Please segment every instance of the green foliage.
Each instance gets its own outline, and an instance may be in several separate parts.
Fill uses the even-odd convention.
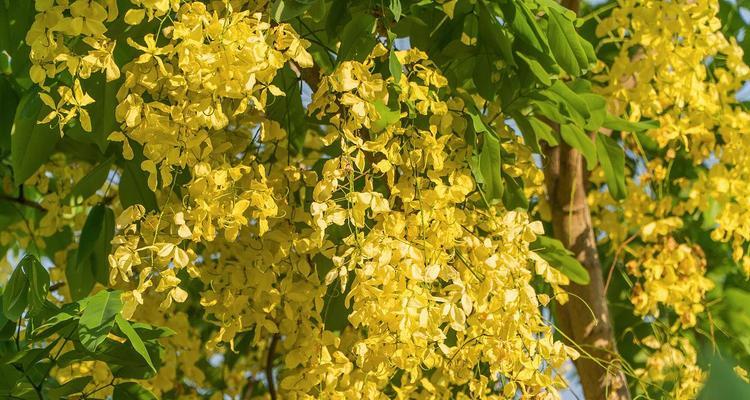
[[[156,398],[152,393],[137,383],[133,382],[128,382],[124,383],[121,383],[114,386],[113,396],[113,400],[155,400]]]
[[[47,113],[37,92],[32,90],[24,95],[18,105],[11,135],[11,158],[14,174],[14,180],[17,184],[21,184],[37,170],[47,160],[54,150],[55,146],[60,139],[60,132],[49,124],[38,124],[37,121],[42,120]]]
[[[115,377],[133,375],[140,378],[154,373],[159,367],[159,358],[153,358],[162,349],[158,339],[171,335],[170,331],[158,330],[143,323],[135,324],[126,320],[120,314],[122,305],[119,292],[102,290],[92,296],[58,307],[49,301],[49,275],[36,256],[26,254],[13,271],[13,278],[6,286],[2,297],[3,313],[0,319],[0,378],[0,398],[58,399],[91,394],[100,388],[89,389],[88,393],[83,391],[92,380],[90,376],[76,378],[66,382],[59,382],[49,374],[56,367],[63,367],[77,361],[98,360],[107,362],[114,371]],[[134,383],[125,382],[115,385],[114,398],[131,399],[152,399],[154,395]],[[127,374],[122,373],[123,367],[129,370]],[[138,357],[133,358],[133,350]]]
[[[732,398],[741,399],[750,398],[750,384],[740,379],[733,370],[729,361],[718,356],[714,356],[711,360],[710,370],[708,379],[698,398],[699,400],[722,399],[728,399]]]
[[[615,140],[608,136],[597,132],[595,144],[597,156],[604,171],[609,191],[615,199],[620,200],[624,199],[627,193],[625,181],[625,157],[623,149]]]
[[[91,196],[100,188],[104,185],[110,174],[113,161],[113,157],[109,157],[99,164],[79,181],[75,185],[66,199],[65,202],[71,202],[74,204],[78,204],[89,198]]]
[[[115,220],[113,211],[102,204],[98,204],[91,209],[81,232],[80,240],[80,244],[76,254],[75,262],[78,270],[83,272],[86,263],[88,263],[90,272],[95,281],[104,284],[108,283],[109,275],[109,271],[107,257],[110,252],[111,246],[111,241],[114,235],[115,226]]]
[[[536,241],[532,245],[532,250],[555,268],[557,268],[572,281],[581,285],[587,285],[590,281],[590,276],[584,267],[572,255],[559,240],[545,236],[538,236]]]
[[[110,134],[121,128],[115,119],[116,92],[125,78],[106,83],[102,73],[85,80],[84,89],[97,99],[90,109],[93,131],[85,133],[75,121],[63,126],[36,123],[50,112],[38,97],[39,89],[29,78],[28,48],[23,38],[35,15],[33,1],[0,0],[0,144],[0,176],[6,183],[0,190],[0,229],[22,222],[36,227],[49,212],[38,202],[39,192],[27,180],[58,151],[73,161],[85,161],[96,167],[77,182],[63,202],[73,207],[91,207],[81,231],[61,230],[42,240],[46,246],[10,244],[11,251],[25,255],[3,286],[0,304],[0,396],[58,398],[80,395],[92,379],[83,376],[62,384],[49,375],[52,368],[84,360],[99,360],[108,363],[118,381],[112,383],[114,399],[151,399],[156,397],[131,380],[152,376],[161,367],[160,340],[171,332],[128,321],[121,315],[122,303],[118,291],[95,290],[97,283],[107,286],[110,272],[107,258],[115,228],[115,216],[106,187],[119,184],[119,201],[122,208],[141,203],[149,212],[160,207],[141,167],[144,149],[132,141],[134,159],[122,157],[122,143],[107,140]],[[608,192],[617,201],[627,197],[626,180],[638,164],[623,149],[627,132],[651,155],[663,150],[644,133],[659,126],[653,121],[627,121],[606,112],[606,100],[597,93],[590,72],[597,59],[606,61],[611,44],[599,43],[590,30],[595,17],[584,22],[552,0],[488,0],[443,2],[404,0],[273,0],[269,11],[274,23],[287,22],[310,43],[310,52],[323,75],[347,60],[363,61],[378,42],[397,50],[398,37],[425,52],[449,81],[449,88],[473,107],[475,98],[495,102],[497,109],[465,109],[469,126],[466,139],[474,145],[470,168],[487,204],[501,203],[508,209],[531,209],[540,199],[526,196],[523,178],[507,173],[516,162],[505,138],[494,127],[497,121],[508,121],[534,153],[543,154],[546,146],[567,145],[583,153],[588,171],[601,166]],[[717,342],[722,349],[737,355],[740,365],[750,366],[750,319],[744,309],[750,296],[750,287],[728,271],[732,249],[711,244],[714,254],[708,255],[713,280],[725,284],[714,291],[711,311],[720,332]],[[320,123],[306,113],[307,71],[287,66],[272,81],[287,95],[275,97],[266,110],[266,117],[279,123],[288,134],[292,152],[301,153],[310,130],[320,130]],[[643,328],[643,321],[632,316],[633,305],[626,299],[633,286],[605,243],[601,248],[603,264],[617,269],[609,292],[619,339]],[[587,271],[558,240],[540,235],[531,249],[577,284],[586,285],[591,280]],[[69,248],[64,281],[73,302],[62,304],[50,294],[50,275],[39,260],[53,260],[57,251]],[[158,19],[132,28],[118,20],[116,60],[120,67],[137,55],[127,44],[128,39],[142,40],[144,32],[160,31]],[[325,326],[339,333],[347,327],[350,310],[345,304],[346,294],[332,287],[326,300]],[[371,134],[376,135],[415,113],[380,100],[373,104],[381,118],[372,122]],[[716,224],[718,201],[691,216],[695,223],[686,229],[688,238],[699,244]],[[747,29],[739,11],[750,3],[742,1],[720,1],[725,33],[736,34]],[[406,72],[393,51],[373,66],[375,72],[398,79]],[[696,175],[706,170],[679,153],[668,178]],[[187,303],[197,335],[206,338],[218,329]],[[717,368],[708,383],[718,394],[738,384],[717,379],[728,374]],[[639,348],[622,338],[617,343],[625,360],[636,360]],[[221,381],[221,371],[202,359],[208,379]],[[204,288],[194,281],[190,290],[190,303]],[[321,277],[332,267],[316,259],[316,267]],[[334,241],[344,237],[330,226],[326,236]],[[744,33],[741,42],[747,59],[750,40]],[[85,201],[104,192],[101,203],[94,205]],[[130,1],[121,1],[121,14],[133,6]],[[176,179],[191,179],[187,168]],[[713,332],[714,325],[700,327],[705,332]],[[391,84],[392,94],[403,89]],[[676,185],[662,189],[680,192]],[[451,2],[451,16],[443,7]]]

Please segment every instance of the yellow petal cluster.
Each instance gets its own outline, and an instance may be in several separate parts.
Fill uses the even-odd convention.
[[[30,58],[32,63],[29,73],[32,81],[40,86],[42,90],[40,96],[45,105],[51,110],[40,123],[46,124],[56,120],[61,133],[66,125],[75,119],[79,122],[84,131],[90,132],[92,128],[91,117],[85,107],[97,101],[82,88],[81,81],[89,78],[93,75],[103,74],[107,82],[120,78],[120,71],[114,59],[114,50],[116,41],[106,36],[107,28],[105,23],[114,21],[118,15],[117,0],[44,0],[35,2],[37,13],[34,21],[26,36],[26,41],[30,48]],[[66,72],[72,79],[72,85],[56,82],[58,73]],[[50,92],[52,83],[58,88],[55,93]]]
[[[266,363],[273,363],[281,398],[513,398],[556,399],[567,384],[559,371],[578,352],[554,338],[552,323],[543,313],[551,297],[536,290],[541,285],[551,287],[558,301],[565,301],[568,278],[529,249],[544,228],[527,213],[484,202],[469,165],[475,149],[466,139],[469,109],[484,106],[451,92],[446,78],[421,50],[392,51],[404,70],[397,81],[376,71],[392,54],[381,44],[363,61],[342,61],[313,88],[306,116],[321,125],[301,132],[273,115],[272,107],[292,90],[279,77],[301,79],[302,71],[314,65],[305,40],[288,24],[271,22],[265,2],[221,1],[133,0],[121,19],[127,26],[157,20],[160,28],[118,44],[136,55],[117,73],[109,66],[115,41],[107,38],[107,23],[119,15],[114,1],[80,0],[37,0],[38,19],[29,35],[36,83],[59,89],[42,93],[42,101],[54,111],[43,122],[57,118],[61,127],[75,120],[90,129],[85,107],[99,100],[83,89],[94,74],[121,80],[114,114],[120,128],[109,136],[110,147],[122,147],[123,164],[112,170],[105,189],[74,209],[55,209],[55,199],[49,194],[48,234],[67,224],[78,234],[86,209],[104,198],[118,214],[109,262],[109,287],[123,291],[124,317],[174,329],[177,334],[164,340],[167,347],[160,372],[143,384],[160,396],[171,391],[194,398],[210,377],[198,362],[241,353],[238,362],[221,366],[228,395],[239,396],[248,378],[266,372]],[[504,122],[496,105],[489,105],[485,120],[519,162],[503,166],[504,173],[528,182],[528,193],[540,193],[543,177],[521,139]],[[156,202],[123,206],[113,194],[129,175],[141,170],[146,176],[142,195]],[[72,162],[64,162],[61,171],[41,172],[29,181],[44,188],[52,175],[76,181],[91,167],[73,174]],[[81,37],[91,48],[84,54],[66,46],[70,37]],[[69,88],[51,81],[65,71],[74,78]],[[71,253],[62,251],[53,262],[65,265]],[[70,191],[66,182],[56,186],[58,199]],[[65,379],[86,373],[80,370],[58,372]],[[289,143],[303,135],[301,150]],[[207,326],[200,338],[192,324]],[[50,48],[43,46],[45,39],[57,43]]]

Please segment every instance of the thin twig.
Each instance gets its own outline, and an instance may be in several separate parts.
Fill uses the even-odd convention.
[[[607,294],[609,285],[610,285],[613,274],[613,272],[618,261],[621,253],[628,244],[638,237],[638,232],[627,239],[621,244],[618,247],[615,253],[613,260],[611,264],[603,291],[605,295]]]
[[[0,196],[0,200],[6,201],[33,208],[42,211],[48,211],[43,206],[36,202],[28,200],[22,197],[14,197],[3,194]]]

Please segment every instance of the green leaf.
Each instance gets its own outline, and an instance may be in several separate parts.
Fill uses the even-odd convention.
[[[349,0],[333,0],[330,7],[327,17],[325,19],[325,23],[326,33],[329,38],[334,38],[341,32],[340,26],[346,21],[349,8]]]
[[[396,55],[395,50],[391,50],[389,54],[389,71],[391,75],[396,83],[400,82],[400,80],[402,73],[402,65]]]
[[[524,63],[526,63],[529,69],[539,82],[547,86],[551,85],[552,82],[550,74],[548,73],[538,61],[532,58],[528,57],[521,52],[517,51],[515,54],[522,59]]]
[[[29,310],[31,315],[36,315],[39,311],[43,310],[49,290],[50,277],[48,272],[34,255],[26,254],[18,264],[17,268],[22,268],[29,282]]]
[[[595,142],[598,160],[602,167],[610,193],[614,199],[621,200],[625,198],[627,194],[627,189],[625,181],[625,174],[624,170],[625,164],[625,156],[622,148],[615,140],[604,134],[597,132],[597,138]]]
[[[49,398],[54,399],[67,398],[72,395],[82,393],[84,389],[92,380],[94,376],[83,376],[81,377],[73,378],[64,384],[57,387],[51,388],[48,390],[47,395]]]
[[[123,209],[136,204],[142,204],[147,211],[159,210],[155,195],[149,188],[147,184],[147,177],[140,167],[140,161],[137,156],[132,160],[123,162],[123,169],[119,184],[119,196]]]
[[[14,389],[19,382],[24,381],[24,375],[12,366],[8,365],[0,364],[0,376],[4,377],[0,381],[0,396],[4,396],[1,398],[9,398],[12,390]],[[36,396],[35,399],[39,399]]]
[[[750,385],[737,376],[729,362],[717,355],[714,355],[711,360],[711,366],[709,376],[698,398],[700,400],[729,399],[750,399]]]
[[[56,145],[61,139],[59,131],[50,124],[36,124],[41,119],[51,110],[46,110],[36,91],[29,91],[21,100],[18,106],[11,135],[11,164],[13,168],[13,174],[14,182],[18,185],[22,184],[26,179],[36,172],[39,167],[48,160]]]
[[[513,210],[519,208],[524,209],[528,209],[528,199],[524,192],[523,183],[522,178],[515,178],[502,171],[502,175],[506,189],[503,192],[503,203],[508,210]]]
[[[539,110],[534,114],[543,116],[548,119],[559,124],[564,124],[569,123],[570,118],[564,115],[560,111],[560,104],[558,104],[556,100],[551,101],[547,97],[542,100],[532,100],[531,103]]]
[[[387,127],[394,124],[398,123],[401,117],[400,111],[396,110],[391,110],[382,100],[378,99],[373,104],[380,117],[378,120],[372,122],[372,132],[377,133],[383,131]]]
[[[123,79],[107,82],[105,73],[101,72],[90,75],[91,77],[82,81],[83,90],[92,96],[96,101],[87,107],[89,113],[91,118],[92,128],[92,132],[85,132],[84,135],[97,146],[100,151],[104,154],[110,142],[107,139],[111,133],[119,128],[115,115],[115,110],[118,104],[116,93],[123,83]]]
[[[527,117],[522,115],[516,114],[513,119],[517,124],[524,138],[524,142],[534,151],[538,153],[542,152],[540,145],[540,141],[543,140],[552,146],[556,146],[559,142],[552,127],[534,117]]]
[[[636,132],[635,137],[642,147],[646,150],[652,152],[657,152],[662,150],[657,141],[650,135],[645,132]]]
[[[716,224],[716,218],[721,211],[722,207],[720,202],[713,197],[708,197],[708,205],[707,209],[703,213],[703,219],[702,223],[701,228],[706,230],[714,228]]]
[[[582,40],[577,33],[571,21],[566,18],[553,8],[548,8],[548,15],[547,36],[550,48],[554,56],[558,63],[565,71],[574,76],[580,76],[582,69],[588,68],[588,57],[586,51],[580,41]]]
[[[131,324],[138,333],[142,339],[148,341],[154,339],[156,339],[173,336],[177,333],[171,329],[167,327],[158,327],[143,323],[139,322]]]
[[[77,347],[75,349],[68,351],[57,357],[56,361],[56,365],[61,368],[63,368],[71,365],[71,364],[94,359],[89,352]]]
[[[24,348],[19,351],[11,353],[0,359],[0,365],[5,364],[14,364],[22,367],[23,370],[27,370],[31,367],[36,365],[39,361],[49,356],[51,351],[61,338],[58,338],[54,340],[45,347],[37,348],[29,348],[31,347]]]
[[[588,170],[592,170],[596,166],[597,160],[597,156],[596,147],[593,142],[578,126],[568,124],[560,126],[560,131],[562,138],[567,144],[581,152],[585,158]]]
[[[13,272],[3,292],[2,310],[5,317],[14,322],[18,320],[28,303],[28,297],[29,281],[22,268],[16,267]]]
[[[73,324],[75,316],[71,313],[77,313],[77,309],[70,304],[66,304],[63,308],[59,310],[42,324],[35,328],[33,336],[34,340],[39,340],[48,337],[57,332]]]
[[[590,118],[588,118],[584,127],[590,131],[597,131],[602,125],[607,115],[606,106],[606,101],[603,96],[591,93],[580,93],[579,95],[587,104],[590,114]]]
[[[70,226],[66,225],[52,235],[44,238],[45,244],[44,250],[46,254],[49,258],[53,259],[55,253],[62,251],[67,249],[73,240],[73,232]]]
[[[3,331],[2,330],[9,321],[4,312],[3,311],[3,304],[2,287],[0,287],[0,331]],[[1,341],[3,339],[1,338],[0,338]]]
[[[483,47],[489,48],[497,57],[502,59],[509,65],[514,66],[516,65],[513,54],[512,45],[512,41],[507,30],[501,26],[495,13],[483,2],[478,2],[480,8],[477,13],[479,20],[479,41]]]
[[[494,68],[493,66],[493,62],[488,52],[482,48],[480,48],[479,53],[476,58],[475,67],[473,73],[473,81],[478,93],[484,98],[490,101],[493,101],[496,95],[497,85],[493,84],[491,79]]]
[[[470,111],[468,113],[470,117],[474,131],[477,133],[487,132],[489,133],[490,131],[482,120],[478,112],[476,111]]]
[[[547,44],[544,39],[534,17],[523,1],[510,1],[499,4],[502,8],[505,20],[510,22],[515,35],[522,42],[543,53],[547,51]]]
[[[128,379],[148,379],[156,375],[151,368],[142,358],[138,353],[133,350],[132,346],[125,344],[110,347],[104,351],[104,345],[112,344],[112,341],[108,340],[95,355],[95,358],[105,362],[110,365],[113,376],[117,378]],[[158,343],[146,343],[152,357],[156,359],[155,364],[160,366],[160,361],[158,352],[162,351]]]
[[[473,175],[474,179],[477,184],[484,184],[484,178],[481,171],[480,166],[480,157],[478,154],[474,154],[469,160],[469,165]]]
[[[155,373],[156,369],[154,366],[143,341],[127,320],[125,320],[119,313],[115,317],[115,322],[122,333],[127,337],[135,351],[142,356]]]
[[[581,285],[585,285],[590,282],[590,278],[586,269],[573,257],[571,252],[565,248],[563,244],[558,240],[545,236],[538,236],[535,242],[530,245],[530,249],[550,264],[553,268],[557,269],[565,275],[572,281]]]
[[[344,28],[341,37],[341,42],[338,50],[337,59],[338,64],[344,61],[351,60],[363,62],[374,47],[376,42],[373,32],[375,28],[376,19],[371,15],[363,13],[359,13],[354,16]]]
[[[94,352],[100,344],[104,341],[114,325],[115,317],[122,309],[122,302],[120,298],[121,293],[118,291],[101,291],[88,299],[80,319],[79,326],[79,338],[82,345],[90,351]]]
[[[6,0],[0,2],[0,53],[4,53],[8,56],[10,63],[9,67],[12,72],[12,77],[20,88],[28,89],[32,84],[29,75],[30,63],[29,54],[30,48],[25,42],[24,38],[34,20],[36,14],[34,2],[26,1],[12,1]]]
[[[538,140],[543,140],[551,146],[555,146],[559,144],[560,138],[556,131],[554,131],[550,125],[538,119],[538,118],[533,117],[528,120],[531,127],[537,136]]]
[[[124,382],[126,383],[121,383],[114,386],[113,396],[113,400],[156,400],[157,398],[148,390],[138,383],[134,382]]]
[[[465,45],[473,46],[477,44],[479,33],[479,20],[475,13],[469,13],[464,17],[463,22],[463,29],[461,33],[461,40]]]
[[[479,155],[479,167],[483,180],[483,187],[487,201],[491,202],[501,200],[503,196],[504,185],[501,173],[502,169],[501,151],[499,140],[491,133],[485,132],[483,139],[482,149]]]
[[[67,284],[68,284],[72,300],[77,301],[86,297],[91,291],[95,284],[95,279],[93,275],[93,271],[91,265],[91,257],[85,258],[82,264],[78,264],[77,257],[78,248],[68,251],[68,263],[65,271]]]
[[[271,10],[271,15],[276,22],[284,22],[304,14],[317,0],[277,0],[273,2]]]
[[[591,117],[587,102],[577,93],[566,84],[559,80],[554,82],[552,86],[548,90],[542,93],[548,97],[562,105],[564,109],[574,122],[580,126],[584,126]]]
[[[17,109],[19,100],[16,94],[6,79],[0,78],[0,110],[4,110],[0,115],[0,153],[5,154],[9,154],[11,150],[11,133],[15,116],[15,110]]]
[[[81,271],[88,262],[91,270],[91,274],[98,282],[107,285],[109,277],[109,268],[107,258],[111,249],[111,241],[114,235],[114,213],[110,208],[103,204],[98,204],[91,209],[82,229],[80,238],[80,242],[76,257],[76,270]]]
[[[109,277],[110,269],[108,260],[108,256],[111,252],[112,247],[111,242],[115,233],[115,218],[113,210],[109,207],[105,207],[103,224],[101,234],[97,239],[97,243],[93,253],[92,265],[91,266],[94,278],[103,285],[109,284]]]
[[[0,75],[12,75],[11,61],[11,57],[7,52],[3,51],[0,54]],[[7,84],[7,80],[4,80],[1,82]]]
[[[287,66],[281,69],[274,80],[274,84],[287,94],[283,97],[275,98],[273,102],[267,107],[267,115],[272,119],[278,122],[284,128],[287,133],[290,147],[295,153],[299,154],[302,150],[306,136],[308,125],[305,119],[306,112],[302,102],[302,97],[298,78],[290,68]]]
[[[109,176],[114,158],[113,157],[109,157],[94,168],[85,176],[78,181],[63,202],[69,204],[79,204],[94,194],[103,186]]]
[[[393,14],[396,22],[400,20],[402,13],[402,8],[401,1],[399,0],[390,0],[389,4],[389,8]]]
[[[660,126],[659,122],[655,120],[645,120],[637,122],[633,122],[608,114],[604,120],[603,127],[617,131],[626,132],[642,132],[657,128]]]

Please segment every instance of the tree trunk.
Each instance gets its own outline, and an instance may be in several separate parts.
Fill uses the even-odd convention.
[[[584,286],[572,283],[568,289],[573,295],[567,304],[558,307],[555,311],[556,321],[565,334],[591,356],[593,360],[584,355],[575,362],[584,395],[587,400],[627,400],[631,398],[624,373],[620,367],[612,323],[609,312],[602,274],[590,212],[587,202],[587,178],[581,153],[562,142],[556,148],[546,148],[547,163],[545,176],[552,215],[554,236],[569,249],[588,271],[591,283]],[[578,14],[581,0],[562,0],[562,5]]]
[[[573,294],[567,304],[557,307],[555,314],[558,325],[563,332],[595,360],[590,359],[583,355],[575,363],[586,400],[629,400],[630,396],[625,377],[619,365],[617,349],[610,317],[589,207],[586,201],[586,183],[584,161],[580,152],[563,143],[556,147],[546,149],[547,163],[545,174],[553,222],[554,236],[566,246],[584,266],[590,275],[590,283],[584,286],[573,283],[567,289]]]

